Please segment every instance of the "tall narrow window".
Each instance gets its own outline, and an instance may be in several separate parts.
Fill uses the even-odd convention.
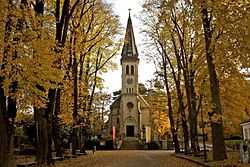
[[[248,139],[248,131],[246,127],[244,130],[244,139]]]
[[[126,68],[126,74],[129,75],[129,65],[127,65]]]
[[[134,75],[134,66],[132,64],[131,69],[131,75]]]

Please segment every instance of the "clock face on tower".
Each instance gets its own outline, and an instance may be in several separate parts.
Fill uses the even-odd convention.
[[[132,84],[133,83],[133,79],[132,78],[128,78],[127,80],[127,84]]]

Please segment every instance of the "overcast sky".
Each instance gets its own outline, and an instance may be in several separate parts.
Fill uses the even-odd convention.
[[[152,78],[152,74],[154,70],[152,65],[149,64],[145,59],[145,55],[142,54],[143,44],[143,35],[140,33],[141,29],[141,24],[139,19],[140,11],[142,10],[141,6],[142,2],[142,0],[106,0],[106,2],[110,3],[113,5],[113,9],[116,14],[120,17],[120,22],[123,28],[124,28],[122,34],[124,38],[125,34],[125,30],[127,22],[128,16],[128,9],[131,9],[131,17],[133,25],[137,47],[139,54],[140,61],[139,66],[139,81],[140,83],[144,83],[148,80]],[[118,69],[114,71],[111,71],[104,75],[106,89],[108,92],[112,92],[120,89],[121,87],[121,73],[120,62],[121,50],[115,59],[118,65]]]

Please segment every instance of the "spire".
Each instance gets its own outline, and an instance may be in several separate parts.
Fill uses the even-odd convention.
[[[132,22],[130,14],[131,9],[129,9],[129,15],[127,25],[126,32],[124,40],[124,43],[122,51],[122,58],[124,58],[128,56],[129,57],[136,57],[136,58],[138,57],[138,53],[136,45],[135,40],[133,29]]]

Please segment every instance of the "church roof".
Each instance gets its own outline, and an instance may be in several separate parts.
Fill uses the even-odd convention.
[[[142,107],[147,108],[149,107],[149,103],[146,101],[142,95],[138,95],[137,97],[140,102],[142,103]]]
[[[119,108],[120,106],[121,95],[119,95],[114,101],[111,105],[110,107],[112,111],[113,108]]]
[[[248,120],[246,121],[240,123],[241,126],[250,125],[250,120]]]
[[[132,57],[138,59],[138,53],[136,45],[135,40],[133,29],[133,27],[131,17],[129,12],[129,19],[128,17],[126,32],[124,40],[124,44],[122,50],[122,55],[121,53],[122,59],[126,58],[125,59],[130,57],[131,59]]]

